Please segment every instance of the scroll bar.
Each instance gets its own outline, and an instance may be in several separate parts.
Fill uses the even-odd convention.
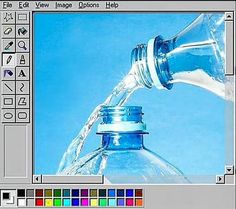
[[[226,55],[226,62],[225,75],[234,75],[234,39],[235,36],[234,31],[234,12],[226,12],[225,15],[225,21],[226,43],[225,47]]]
[[[84,175],[80,176],[79,175],[71,176],[64,176],[46,175],[42,175],[42,183],[45,184],[103,184],[104,180],[102,175],[92,175],[88,176]]]

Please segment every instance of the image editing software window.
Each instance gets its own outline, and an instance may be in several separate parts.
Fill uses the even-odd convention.
[[[172,208],[231,209],[235,208],[235,1],[227,1],[111,1],[1,1],[0,6],[0,46],[1,50],[0,99],[0,208],[76,208],[123,208],[168,209]]]

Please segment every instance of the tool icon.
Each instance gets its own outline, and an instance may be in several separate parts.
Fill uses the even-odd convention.
[[[4,31],[4,35],[8,35],[14,30],[10,27],[7,27]]]
[[[13,98],[5,97],[3,101],[3,104],[6,105],[13,105]]]
[[[25,59],[24,55],[21,55],[20,62],[20,64],[25,64]]]
[[[27,112],[18,112],[18,119],[26,119],[27,117]]]
[[[24,27],[22,27],[18,29],[18,35],[24,35],[28,32],[26,28]]]
[[[13,41],[10,42],[6,45],[4,49],[7,50],[9,50],[12,45],[13,45]]]
[[[13,114],[10,112],[4,113],[4,116],[2,116],[6,119],[10,119],[13,118]]]
[[[26,14],[20,13],[22,14],[18,14],[18,20],[22,21],[26,21],[27,19],[27,14]]]
[[[18,102],[18,105],[22,106],[26,106],[27,105],[26,98],[25,97],[21,97]]]
[[[4,71],[4,77],[8,76],[6,75],[12,76],[13,74],[13,72],[11,70],[7,69],[5,70]]]
[[[9,64],[10,63],[12,59],[12,55],[8,55],[10,56],[7,58],[6,64]]]
[[[10,86],[5,83],[4,84],[7,88],[8,89],[12,92],[13,92],[13,90]]]
[[[20,91],[23,92],[23,89],[25,85],[24,83],[21,83]]]
[[[13,14],[11,13],[6,12],[4,16],[5,23],[6,22],[7,22],[11,20],[13,20]]]
[[[26,50],[27,50],[26,44],[25,41],[19,41],[18,43],[18,47],[23,49]]]

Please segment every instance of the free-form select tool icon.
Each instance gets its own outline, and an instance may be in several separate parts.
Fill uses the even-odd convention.
[[[11,13],[6,12],[4,15],[4,19],[6,23],[7,22],[11,20],[13,20],[13,14]]]

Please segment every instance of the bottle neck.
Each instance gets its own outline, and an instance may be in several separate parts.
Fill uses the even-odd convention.
[[[221,21],[222,15],[215,17],[213,25],[212,18],[207,15],[201,15],[190,25],[180,33],[170,40],[165,40],[160,36],[158,36],[154,39],[149,40],[148,45],[139,45],[133,50],[131,56],[132,60],[132,70],[139,84],[150,89],[154,86],[160,89],[172,89],[173,83],[180,82],[187,83],[204,88],[220,96],[224,96],[224,85],[227,81],[224,72],[225,67],[224,56],[224,44],[219,37],[219,33],[223,38],[224,30],[224,22]]]
[[[132,150],[130,149],[135,150],[142,149],[143,147],[143,133],[103,133],[102,136],[102,146],[104,149],[111,150],[127,150],[125,149]]]

